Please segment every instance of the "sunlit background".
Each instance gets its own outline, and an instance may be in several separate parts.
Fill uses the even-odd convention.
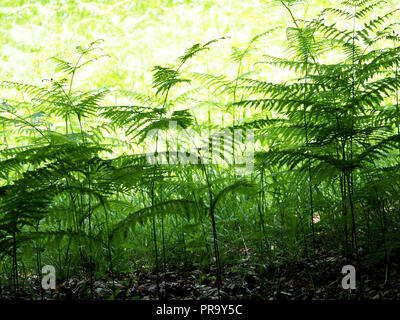
[[[105,86],[125,89],[146,90],[151,80],[151,70],[154,65],[163,65],[171,63],[189,47],[195,43],[226,36],[231,37],[215,45],[207,55],[203,55],[203,71],[228,74],[235,71],[229,60],[233,47],[244,47],[253,36],[272,27],[291,25],[290,17],[278,1],[264,0],[134,0],[121,1],[111,0],[86,1],[64,0],[1,0],[0,17],[0,74],[2,79],[27,82],[36,82],[54,75],[54,65],[47,59],[57,54],[68,58],[78,44],[84,46],[96,39],[104,39],[103,49],[110,57],[85,69],[86,84],[91,87]],[[260,43],[264,52],[272,55],[278,52],[284,43],[284,30],[269,36],[268,42]],[[321,0],[308,2],[309,6],[298,6],[295,10],[297,17],[311,16],[333,1]]]
[[[63,75],[57,72],[54,64],[49,58],[56,56],[70,61],[77,45],[86,46],[94,40],[102,39],[101,48],[108,56],[88,65],[79,72],[75,84],[81,90],[88,90],[105,86],[112,91],[105,101],[106,104],[127,102],[119,95],[119,90],[126,90],[148,94],[152,91],[152,68],[156,65],[162,66],[175,63],[178,57],[195,43],[204,43],[210,40],[223,37],[227,37],[213,45],[209,51],[191,60],[185,70],[224,75],[233,80],[238,76],[238,67],[231,58],[235,48],[244,49],[254,36],[268,30],[273,30],[253,44],[251,51],[242,62],[240,73],[254,72],[254,76],[270,81],[278,81],[291,76],[287,73],[271,69],[270,65],[256,64],[266,59],[263,55],[283,56],[286,48],[285,28],[293,25],[291,17],[278,0],[129,0],[125,1],[109,0],[86,1],[70,0],[0,0],[0,81],[13,81],[34,84],[39,84],[45,79],[58,79]],[[324,8],[334,5],[337,1],[321,0],[310,0],[293,7],[293,12],[297,19],[311,19]],[[213,121],[218,124],[229,120],[230,115],[223,110],[217,110]],[[9,95],[18,94],[0,88],[0,93],[3,98],[17,98]],[[390,0],[392,8],[399,6],[396,0]],[[197,116],[200,120],[206,116],[199,111]],[[224,99],[221,95],[215,99]]]

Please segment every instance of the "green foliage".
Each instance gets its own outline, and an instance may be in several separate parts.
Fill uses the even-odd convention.
[[[82,91],[75,83],[83,69],[109,56],[99,53],[101,41],[93,41],[86,47],[76,46],[76,55],[71,61],[57,56],[50,58],[63,77],[33,85],[3,80],[2,88],[19,93],[20,99],[3,99],[0,108],[0,126],[3,136],[0,147],[0,255],[16,291],[22,263],[40,276],[40,267],[44,262],[58,266],[58,277],[69,277],[75,273],[89,275],[92,284],[96,276],[109,272],[112,276],[143,264],[150,264],[158,272],[172,264],[217,266],[216,282],[221,283],[224,265],[241,261],[243,247],[250,251],[250,261],[255,264],[278,263],[333,249],[339,254],[353,254],[371,264],[384,258],[386,264],[400,247],[398,234],[400,122],[399,95],[400,86],[399,67],[400,63],[398,25],[392,20],[399,15],[396,10],[371,18],[371,13],[384,5],[385,1],[349,0],[334,8],[325,8],[314,20],[297,19],[295,10],[303,1],[278,1],[289,14],[293,24],[284,30],[270,29],[255,36],[243,47],[233,47],[230,56],[234,72],[228,75],[193,71],[191,65],[217,47],[223,38],[195,44],[179,56],[175,64],[154,67],[151,88],[145,92],[118,91],[130,102],[112,105],[104,102],[113,92],[108,87]],[[170,122],[177,123],[177,134],[212,129],[253,129],[256,134],[255,170],[243,178],[236,173],[237,163],[212,164],[152,163],[147,159],[150,151],[149,133],[154,130],[170,134]],[[274,57],[258,45],[278,31],[286,36],[287,47],[283,56]],[[157,140],[156,151],[170,160],[174,148]],[[286,75],[275,82],[265,76],[266,69]],[[219,108],[225,117],[219,122],[211,108]],[[237,144],[224,141],[234,155],[238,148]],[[253,54],[261,59],[255,64]]]

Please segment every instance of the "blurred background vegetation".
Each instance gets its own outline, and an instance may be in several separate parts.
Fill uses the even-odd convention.
[[[15,81],[36,84],[51,77],[57,79],[53,65],[48,59],[56,55],[69,60],[77,45],[85,46],[97,39],[103,39],[102,49],[110,57],[102,62],[88,65],[76,81],[82,89],[105,87],[109,89],[122,89],[145,93],[151,91],[152,68],[156,65],[165,65],[173,62],[189,47],[195,43],[201,43],[221,37],[228,37],[205,55],[195,59],[193,64],[199,72],[229,75],[234,79],[237,67],[230,59],[233,48],[246,48],[252,37],[269,29],[277,28],[276,32],[270,33],[267,40],[260,43],[259,53],[278,56],[282,53],[286,40],[284,29],[293,23],[285,8],[277,0],[134,0],[120,1],[114,0],[0,0],[0,70],[1,80]],[[300,1],[303,5],[294,7],[293,12],[297,19],[313,17],[324,8],[334,6],[337,1],[327,0]],[[255,60],[249,53],[244,62],[244,70],[253,69]],[[274,74],[268,66],[263,66],[263,72],[267,72],[267,77],[274,77],[277,81],[283,74]],[[390,0],[392,8],[386,8],[382,11],[393,9],[397,6],[396,0]],[[7,97],[11,92],[2,92],[2,97]],[[118,103],[117,96],[112,95],[113,102]],[[377,15],[382,12],[373,12],[372,16]]]
[[[151,70],[154,65],[163,65],[171,62],[193,44],[225,36],[231,37],[218,44],[207,55],[203,55],[202,65],[198,59],[195,66],[202,67],[204,72],[211,72],[215,74],[234,72],[236,66],[231,64],[229,59],[232,47],[243,47],[254,36],[272,27],[291,25],[290,17],[278,1],[262,0],[214,0],[130,0],[126,1],[106,0],[99,1],[51,0],[0,0],[0,15],[0,74],[3,79],[33,83],[53,75],[54,66],[47,59],[57,54],[68,57],[77,45],[85,45],[97,39],[104,39],[103,50],[111,57],[101,63],[89,65],[81,76],[85,77],[86,82],[78,81],[81,86],[132,89],[143,92],[151,82]],[[303,6],[295,7],[298,19],[306,15],[311,16],[334,1],[314,0]],[[279,51],[285,40],[281,31],[269,37],[269,48],[264,48],[263,53],[274,54]]]

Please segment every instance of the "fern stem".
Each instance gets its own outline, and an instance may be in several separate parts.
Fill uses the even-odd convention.
[[[159,276],[159,267],[158,250],[157,241],[156,226],[156,222],[154,209],[153,209],[155,204],[154,199],[154,181],[152,181],[151,188],[151,194],[152,214],[152,221],[153,237],[154,249],[155,257],[156,277],[156,281],[157,291],[158,295],[160,295]]]

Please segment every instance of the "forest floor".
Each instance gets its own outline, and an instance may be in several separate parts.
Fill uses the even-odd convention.
[[[400,257],[396,259],[391,259],[390,268],[386,269],[383,263],[368,268],[361,265],[357,267],[357,288],[353,290],[343,290],[341,283],[345,275],[341,274],[342,267],[347,264],[353,264],[348,260],[328,255],[320,255],[312,259],[305,259],[295,262],[282,264],[278,267],[270,267],[261,272],[246,259],[239,265],[225,267],[220,293],[221,299],[260,300],[360,300],[372,299],[393,300],[400,299]],[[172,267],[159,272],[159,291],[157,287],[157,275],[151,271],[139,271],[122,275],[113,280],[96,280],[91,291],[89,277],[81,278],[72,277],[68,281],[58,282],[55,290],[48,291],[41,294],[37,283],[30,283],[30,289],[23,289],[17,297],[8,288],[2,288],[0,299],[44,299],[49,300],[104,299],[115,299],[122,300],[141,299],[145,300],[160,299],[176,300],[196,299],[219,299],[218,290],[216,285],[214,270],[185,269],[181,267]]]

